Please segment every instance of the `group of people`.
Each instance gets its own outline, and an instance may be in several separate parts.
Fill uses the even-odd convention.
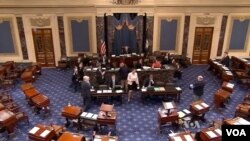
[[[110,78],[106,78],[105,74],[106,72],[107,71],[102,69],[102,64],[105,64],[100,62],[97,65],[97,67],[96,74],[95,74],[97,86],[100,85],[107,85],[107,87],[111,89],[115,89],[120,87],[128,92],[128,100],[129,102],[132,98],[132,93],[138,89],[140,88],[139,80],[138,75],[135,69],[142,68],[143,64],[143,60],[141,58],[135,65],[135,66],[136,67],[131,69],[127,67],[125,63],[121,62],[119,65],[119,70],[117,74],[112,74]],[[74,69],[72,77],[72,82],[70,86],[71,87],[73,87],[75,92],[78,90],[82,91],[81,92],[83,97],[83,101],[85,108],[88,108],[91,102],[91,97],[90,90],[93,84],[91,86],[90,82],[89,77],[84,75],[83,66],[85,65],[89,65],[89,61],[85,58],[81,59],[82,58],[79,58]],[[197,100],[201,99],[202,96],[204,92],[205,82],[203,76],[202,77],[201,75],[197,77],[197,81],[194,83],[190,85],[190,87],[193,91],[194,95],[194,99]],[[168,53],[164,58],[163,60],[156,59],[154,63],[152,65],[153,68],[160,68],[162,64],[171,64],[175,66],[177,71],[174,75],[177,75],[177,77],[181,77],[181,75],[180,64],[176,62],[173,58],[172,59]],[[154,86],[155,82],[153,78],[153,75],[149,75],[147,79],[145,79],[142,86],[147,87]],[[226,51],[221,63],[226,66],[229,67],[229,63],[230,59],[227,53]]]

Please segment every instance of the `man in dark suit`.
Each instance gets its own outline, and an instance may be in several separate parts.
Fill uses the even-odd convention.
[[[84,76],[83,79],[83,81],[81,83],[81,94],[83,98],[83,103],[84,111],[87,111],[89,108],[91,104],[91,91],[90,93],[91,86],[89,81],[89,77],[88,76]]]
[[[193,84],[190,85],[190,88],[193,89],[194,97],[194,101],[197,101],[201,99],[204,93],[205,81],[204,83],[203,76],[202,77],[201,75],[197,77],[197,81]]]
[[[75,66],[74,71],[72,77],[72,82],[70,86],[70,88],[73,87],[75,92],[78,90],[80,84],[79,81],[79,75],[77,66]]]
[[[105,71],[102,71],[102,70],[101,66],[99,66],[96,72],[96,81],[98,85],[100,85],[104,84],[105,80]]]
[[[121,62],[120,64],[120,68],[118,72],[121,80],[121,84],[122,86],[125,90],[126,92],[127,90],[127,80],[128,74],[130,70],[129,69],[126,65],[125,63]]]
[[[229,67],[230,63],[230,59],[228,55],[228,52],[224,52],[224,55],[220,62],[221,64],[227,67]]]
[[[116,76],[115,74],[112,74],[111,79],[109,79],[108,86],[114,90],[115,88],[116,90],[116,86],[119,85],[120,85],[120,81]]]
[[[150,87],[155,85],[155,83],[153,79],[153,75],[151,73],[148,78],[144,80],[143,86],[146,87]]]

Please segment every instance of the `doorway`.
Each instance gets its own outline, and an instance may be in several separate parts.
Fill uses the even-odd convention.
[[[36,58],[37,62],[40,63],[42,67],[55,67],[55,61],[54,50],[53,43],[52,32],[51,28],[38,29],[34,28],[33,27],[32,31],[34,43]]]
[[[195,64],[207,64],[210,57],[211,46],[212,42],[213,32],[213,27],[196,27],[195,32],[194,45],[193,52],[192,63]]]

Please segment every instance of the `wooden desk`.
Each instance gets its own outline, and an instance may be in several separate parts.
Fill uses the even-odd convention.
[[[0,112],[0,125],[4,126],[4,128],[5,126],[8,132],[8,134],[10,134],[14,132],[14,128],[16,124],[17,120],[15,114],[12,112],[6,109],[2,110]]]
[[[51,141],[55,136],[56,138],[56,133],[53,127],[45,125],[39,124],[37,125],[31,129],[28,133],[29,139],[35,141]]]
[[[209,104],[208,106],[204,101],[200,100],[200,101],[193,102],[190,106],[190,110],[193,115],[192,118],[192,120],[200,120],[205,121],[205,115],[209,110],[210,106],[209,108]]]
[[[118,141],[118,137],[117,136],[113,136],[101,135],[95,135],[94,140],[94,141],[98,140],[99,141],[108,141],[112,140],[113,141]]]
[[[141,98],[142,102],[146,101],[144,99],[148,96],[162,96],[164,99],[168,97],[174,97],[174,100],[177,102],[181,101],[180,100],[180,98],[182,91],[183,90],[179,87],[169,86],[165,86],[167,87],[154,87],[157,88],[152,90],[148,90],[145,88],[146,89],[141,89]],[[155,90],[159,88],[163,90]]]
[[[165,83],[169,83],[173,82],[173,79],[174,73],[176,69],[172,66],[168,66],[168,68],[166,69],[150,69],[146,70],[142,69],[141,71],[137,71],[138,76],[140,85],[141,84],[143,84],[143,80],[149,76],[151,73],[153,76],[155,81],[161,81]],[[84,74],[90,77],[90,83],[96,85],[96,76],[95,78],[96,70],[91,69],[93,70],[84,70]],[[105,77],[106,80],[110,79],[112,74],[116,74],[119,78],[119,74],[118,72],[119,68],[115,70],[106,70]],[[163,77],[164,75],[164,79]]]
[[[180,132],[182,133],[169,134],[169,141],[174,141],[178,140],[187,141],[196,141],[194,137],[192,136],[191,132]]]
[[[22,80],[27,83],[33,83],[35,80],[35,76],[34,76],[32,71],[24,71],[21,76]]]
[[[106,104],[102,103],[101,108],[100,106],[100,111],[109,112],[113,111],[114,105]]]
[[[69,126],[70,124],[69,119],[71,120],[78,119],[78,128],[80,128],[80,118],[79,120],[80,115],[82,112],[82,108],[77,106],[65,106],[62,111],[62,117],[63,115],[66,119],[66,124],[64,125]]]
[[[119,66],[120,63],[123,62],[129,67],[132,68],[134,67],[134,62],[140,60],[138,59],[142,59],[145,57],[135,55],[131,55],[130,53],[130,57],[126,56],[120,56],[112,57],[110,58],[110,62],[111,64],[115,63]]]
[[[224,123],[228,125],[250,125],[250,122],[244,119],[245,118],[238,117],[234,117],[236,118],[228,119],[224,120]]]
[[[162,130],[162,126],[168,123],[173,123],[171,124],[177,127],[179,118],[178,114],[176,110],[173,110],[170,112],[164,109],[159,109],[158,112],[158,121],[160,134]]]
[[[232,93],[234,88],[234,84],[232,83],[227,82],[223,82],[222,86],[222,90],[223,89],[231,93]]]
[[[97,124],[102,125],[109,125],[114,127],[115,129],[116,127],[116,125],[117,113],[113,111],[112,112],[108,112],[108,116],[106,113],[107,112],[100,111],[97,118]]]
[[[202,140],[203,141],[221,141],[222,139],[222,133],[221,129],[213,127],[208,128],[202,129],[201,134],[200,132],[200,136]]]
[[[248,59],[250,58],[241,58],[234,56],[232,56],[231,59],[232,65],[231,65],[234,70],[236,69],[237,70],[246,70],[246,68],[250,67],[250,63]]]
[[[98,98],[96,99],[103,98],[107,98],[107,99],[111,97],[120,97],[120,100],[122,104],[122,97],[123,95],[127,95],[127,93],[123,90],[112,90],[111,93],[109,89],[108,91],[106,90],[95,90],[91,91],[91,97],[94,98]]]
[[[224,66],[220,63],[219,64],[218,60],[210,59],[209,62],[210,67],[209,70],[212,70],[214,73],[216,75],[224,81],[228,81],[227,82],[231,80],[233,80],[233,75],[231,71],[229,70],[230,69]]]
[[[214,100],[216,107],[221,107],[226,106],[224,104],[230,97],[231,93],[230,92],[223,89],[219,89],[215,94],[214,96]]]
[[[74,133],[68,132],[64,132],[61,136],[57,141],[85,141],[85,137],[81,134]]]
[[[85,125],[92,126],[96,126],[97,124],[97,119],[98,115],[96,114],[85,112],[83,112],[80,116],[80,123]]]
[[[30,100],[31,100],[31,98],[41,93],[35,88],[30,88],[32,89],[25,90],[24,93],[27,99]]]
[[[30,83],[26,83],[21,86],[21,89],[24,93],[24,91],[35,87]]]
[[[37,108],[37,112],[38,114],[40,110],[43,109],[46,111],[44,112],[48,112],[50,103],[50,101],[48,97],[42,94],[39,94],[31,98],[32,104]]]

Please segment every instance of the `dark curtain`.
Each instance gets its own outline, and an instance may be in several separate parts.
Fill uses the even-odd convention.
[[[137,33],[138,35],[138,31],[139,15],[138,17],[136,13],[129,14],[125,14],[115,13],[112,20],[113,34],[113,39],[112,54],[118,55],[122,54],[122,50],[126,45],[129,49],[129,53],[139,53],[138,48],[138,41],[137,43],[138,38]]]

